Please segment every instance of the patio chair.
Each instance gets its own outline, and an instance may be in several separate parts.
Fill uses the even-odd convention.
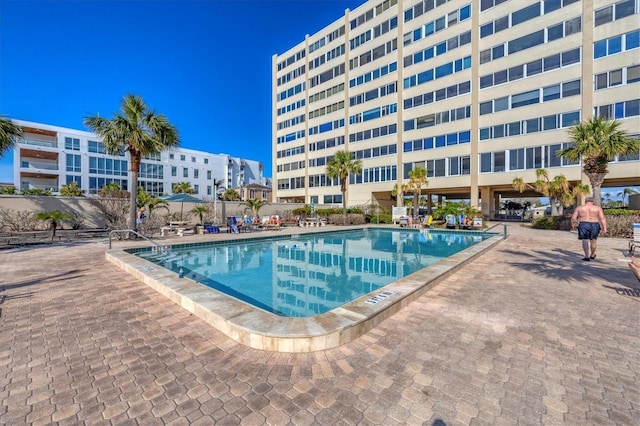
[[[464,214],[460,214],[458,218],[458,222],[460,229],[471,229],[472,224],[470,219]]]
[[[232,217],[227,217],[227,228],[228,228],[227,232],[232,233],[239,233],[238,222],[236,217],[234,216],[230,216]]]
[[[429,215],[425,217],[422,223],[422,227],[426,228],[430,228],[432,227],[433,217],[432,215]]]
[[[456,219],[455,215],[451,214],[447,214],[445,220],[447,230],[448,229],[455,229],[456,227]]]
[[[280,227],[282,223],[282,221],[279,215],[272,215],[269,220],[268,224],[266,225],[266,229],[269,230],[280,230]]]
[[[472,227],[473,229],[478,228],[480,228],[480,230],[483,226],[483,218],[481,217],[475,217],[473,218]]]

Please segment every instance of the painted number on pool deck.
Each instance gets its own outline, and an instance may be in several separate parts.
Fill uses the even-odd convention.
[[[370,298],[365,301],[365,303],[370,304],[375,304],[387,298],[396,292],[388,290],[386,291],[381,293]]]

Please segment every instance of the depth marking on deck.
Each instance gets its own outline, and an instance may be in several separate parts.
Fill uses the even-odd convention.
[[[366,300],[365,303],[370,304],[376,304],[384,300],[395,293],[397,292],[391,290],[387,290],[374,296]]]

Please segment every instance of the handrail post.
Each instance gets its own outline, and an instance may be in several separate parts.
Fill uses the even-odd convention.
[[[507,224],[505,223],[503,223],[503,233],[504,237],[502,238],[506,239],[507,237]]]

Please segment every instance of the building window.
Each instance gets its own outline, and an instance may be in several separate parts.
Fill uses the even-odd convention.
[[[81,156],[79,155],[70,154],[66,154],[66,171],[71,172],[81,172]]]
[[[512,96],[511,107],[514,108],[525,106],[527,105],[539,103],[539,90],[537,89],[535,90],[518,94]]]
[[[613,20],[613,5],[606,6],[607,7],[594,11],[594,26],[598,26],[604,24]]]
[[[65,148],[66,150],[70,150],[79,151],[80,149],[80,140],[76,138],[65,137]]]

